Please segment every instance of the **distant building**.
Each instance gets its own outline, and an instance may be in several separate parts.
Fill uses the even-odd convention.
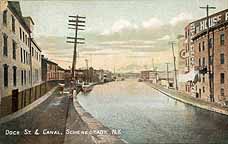
[[[141,71],[140,78],[145,81],[148,80],[149,80],[150,76],[150,72],[153,72],[150,70],[144,70],[146,71]]]
[[[143,81],[147,81],[153,83],[153,84],[157,84],[165,86],[171,88],[169,87],[173,87],[174,81],[174,72],[169,71],[167,75],[167,72],[165,71],[149,70],[145,70],[147,71],[141,71],[141,73],[140,77]]]
[[[43,56],[42,57],[42,81],[60,81],[65,80],[65,70],[59,66],[58,65],[58,64],[54,62],[49,60]]]

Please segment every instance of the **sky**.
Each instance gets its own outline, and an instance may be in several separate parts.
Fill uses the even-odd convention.
[[[103,68],[104,69],[114,70],[121,72],[133,72],[147,69],[151,69],[153,64],[160,69],[165,68],[165,63],[168,62],[172,63],[172,55],[169,41],[176,41],[179,34],[184,34],[184,27],[190,22],[205,16],[205,10],[198,8],[207,4],[218,8],[209,12],[214,13],[228,8],[228,0],[57,0],[20,0],[23,16],[32,16],[35,23],[33,34],[37,42],[40,46],[45,56],[59,64],[64,68],[71,66],[73,54],[73,45],[66,43],[66,36],[73,36],[73,31],[68,29],[68,15],[80,15],[86,17],[86,31],[79,31],[79,36],[86,39],[86,44],[78,46],[79,57],[77,63],[77,68],[81,67],[85,67],[85,59],[89,59],[89,65],[97,69]]]

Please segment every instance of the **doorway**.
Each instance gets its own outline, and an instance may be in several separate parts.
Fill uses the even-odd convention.
[[[12,112],[16,112],[18,109],[18,93],[19,95],[18,89],[14,90],[12,92]]]

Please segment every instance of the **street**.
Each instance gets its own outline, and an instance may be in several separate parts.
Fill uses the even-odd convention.
[[[46,143],[61,144],[64,142],[64,138],[65,138],[64,134],[66,123],[66,113],[67,109],[66,104],[68,99],[67,97],[63,95],[59,95],[59,93],[58,92],[54,92],[49,98],[37,107],[20,117],[9,122],[5,123],[0,126],[1,131],[0,132],[0,144],[32,144],[30,143],[37,144]],[[16,136],[11,135],[6,135],[6,134],[7,129],[11,131],[15,130],[19,131],[20,134]],[[50,133],[55,131],[54,135]]]

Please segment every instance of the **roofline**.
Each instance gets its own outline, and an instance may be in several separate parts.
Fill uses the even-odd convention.
[[[23,18],[24,17],[19,16],[15,11],[15,9],[9,6],[9,3],[8,6],[7,6],[18,20],[19,22],[29,34],[30,36],[31,30],[30,29],[25,22]],[[10,1],[13,2],[17,2],[15,1]]]
[[[35,25],[35,24],[31,16],[27,16],[23,18],[27,18],[30,19],[33,25]]]
[[[216,13],[214,13],[210,15],[209,14],[209,18],[217,15],[220,13],[226,12],[227,11],[228,13],[228,9],[225,9]],[[208,17],[205,17],[201,18],[192,22],[189,23],[189,25],[196,22],[206,19]]]
[[[37,47],[40,52],[42,52],[42,51],[38,45],[35,41],[34,38],[30,38],[31,42]]]

